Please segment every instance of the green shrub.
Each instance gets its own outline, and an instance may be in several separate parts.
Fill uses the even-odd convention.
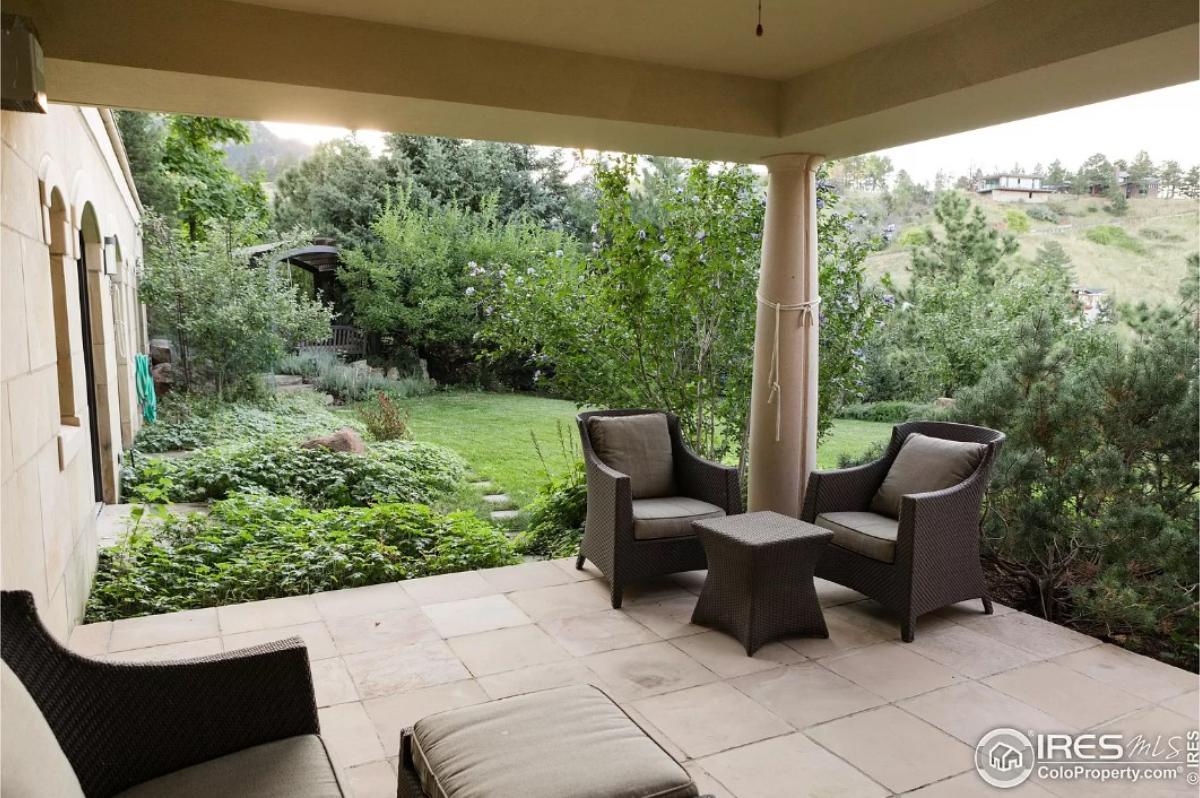
[[[548,481],[528,507],[529,521],[527,528],[517,539],[518,549],[525,554],[549,557],[563,557],[577,555],[586,517],[586,502],[587,498],[586,475],[582,462],[578,462],[565,474],[559,478]]]
[[[342,403],[362,402],[380,393],[386,393],[395,398],[406,398],[427,393],[432,387],[428,382],[418,377],[409,376],[396,380],[386,378],[367,369],[346,364],[333,354],[325,352],[297,353],[282,359],[276,366],[277,373],[302,376],[319,390],[329,394]]]
[[[1005,221],[1007,228],[1011,233],[1018,234],[1027,233],[1030,229],[1030,218],[1025,211],[1014,209],[1010,209],[1005,212]]]
[[[840,409],[837,414],[838,418],[866,421],[893,423],[899,423],[912,419],[929,417],[935,410],[933,405],[925,403],[900,401],[879,401],[847,405]]]
[[[259,403],[222,403],[209,399],[171,395],[161,406],[158,420],[141,428],[135,440],[134,449],[144,453],[195,449],[216,444],[230,443],[268,437],[291,440],[302,440],[326,434],[348,425],[363,433],[365,428],[330,411],[319,397],[309,394],[294,394],[275,397]]]
[[[1062,215],[1062,211],[1057,211],[1052,207],[1055,203],[1050,203],[1042,205],[1032,205],[1025,210],[1026,215],[1031,219],[1051,223],[1057,223]]]
[[[1131,252],[1140,254],[1145,252],[1145,247],[1140,241],[1134,238],[1123,228],[1113,225],[1099,225],[1086,230],[1085,237],[1090,241],[1105,246],[1111,246]]]
[[[383,504],[367,508],[306,509],[293,499],[265,496],[237,496],[215,503],[209,516],[196,513],[186,518],[168,517],[148,531],[130,535],[120,545],[100,550],[98,567],[85,619],[92,622],[309,593],[510,564],[516,561],[511,542],[493,527],[464,512],[441,515],[420,504]]]
[[[930,237],[927,231],[923,228],[915,227],[904,229],[897,238],[897,243],[901,246],[909,247],[924,246],[930,242]]]
[[[1137,232],[1142,237],[1155,242],[1170,243],[1177,243],[1184,240],[1184,236],[1164,230],[1156,228],[1146,227]]]
[[[408,437],[411,416],[410,412],[396,406],[386,393],[380,392],[374,401],[363,402],[357,409],[359,417],[376,440],[402,440]]]
[[[176,502],[216,500],[238,493],[272,494],[296,498],[311,507],[357,506],[394,502],[428,503],[452,490],[465,473],[466,465],[458,455],[440,446],[417,442],[393,442],[373,444],[366,455],[336,452],[321,448],[306,449],[287,442],[272,440],[247,445],[208,447],[187,458],[163,460],[132,454],[122,472],[123,491],[127,494],[143,483],[165,477],[170,481],[169,500]]]

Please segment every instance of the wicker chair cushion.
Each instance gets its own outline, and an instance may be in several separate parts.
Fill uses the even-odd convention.
[[[833,532],[832,544],[883,562],[893,562],[899,526],[899,522],[893,518],[869,512],[832,512],[818,515],[815,520],[815,524]]]
[[[955,441],[912,433],[907,437],[869,507],[874,512],[894,518],[899,518],[902,496],[939,490],[952,487],[966,480],[978,466],[987,448],[985,444]]]
[[[641,540],[690,536],[695,534],[691,523],[697,520],[721,517],[727,515],[723,509],[715,505],[687,497],[665,497],[661,498],[636,499],[632,503],[633,527],[634,538]]]
[[[699,793],[685,770],[602,692],[588,684],[528,694],[432,715],[414,724],[412,761],[429,798],[661,798],[692,798]]]
[[[165,795],[174,798],[210,798],[214,796],[246,796],[250,798],[339,798],[343,795],[321,738],[314,735],[302,735],[275,741],[240,751],[142,783],[120,793],[118,798],[158,798]]]
[[[593,449],[602,462],[611,468],[630,477],[631,492],[634,499],[670,496],[676,493],[672,447],[666,416],[660,413],[623,416],[599,416],[588,419],[588,435]]]
[[[66,798],[83,798],[84,793],[78,778],[43,715],[24,685],[7,664],[3,662],[0,666],[0,740],[0,794],[7,796],[26,796],[45,795]]]

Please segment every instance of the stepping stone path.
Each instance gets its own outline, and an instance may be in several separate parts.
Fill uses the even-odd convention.
[[[511,507],[512,501],[508,495],[503,493],[492,493],[483,495],[483,501],[488,504],[502,509],[495,509],[490,512],[490,517],[493,522],[503,522],[511,520],[517,517],[520,511]],[[485,490],[491,487],[491,481],[483,481],[472,484]]]

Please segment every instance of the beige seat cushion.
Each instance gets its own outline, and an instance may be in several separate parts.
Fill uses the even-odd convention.
[[[674,798],[690,798],[699,794],[687,772],[601,691],[587,684],[533,693],[433,715],[416,722],[413,733],[413,762],[426,794],[433,798]]]
[[[83,798],[84,794],[77,776],[44,717],[29,692],[6,662],[0,665],[0,794],[17,798],[40,796],[55,796],[59,798]]]
[[[816,516],[815,524],[833,532],[832,544],[883,562],[893,562],[895,557],[895,549],[899,525],[897,520],[879,514],[867,512],[833,512]]]
[[[135,786],[119,794],[121,798],[208,798],[227,796],[245,796],[249,798],[339,798],[343,796],[332,765],[321,739],[313,734],[283,739],[253,747],[184,769]]]
[[[632,498],[636,499],[669,496],[675,494],[675,485],[672,447],[666,416],[660,413],[625,416],[593,417],[588,420],[588,434],[593,449],[602,462],[617,471],[630,477]]]
[[[686,497],[664,497],[658,498],[637,499],[633,501],[633,530],[635,539],[642,540],[688,536],[695,534],[691,525],[692,521],[725,516],[723,508],[699,500]]]
[[[872,512],[899,518],[902,496],[945,489],[963,482],[974,472],[986,450],[985,444],[947,440],[913,433],[907,437],[870,505]]]

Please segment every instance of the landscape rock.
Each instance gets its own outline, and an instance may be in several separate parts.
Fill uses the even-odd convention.
[[[941,397],[934,400],[933,405],[940,409],[951,409],[955,407],[956,401],[954,398],[948,397]]]
[[[359,454],[364,454],[366,450],[363,441],[356,431],[348,427],[344,427],[329,435],[316,437],[301,444],[301,447],[306,449],[325,448],[331,451]]]
[[[170,340],[163,338],[154,338],[149,341],[149,352],[152,364],[172,363],[173,359],[173,348]]]
[[[390,380],[399,380],[400,376],[400,373],[398,368],[394,366],[391,367],[386,370],[386,378]]]
[[[151,376],[154,384],[156,396],[160,397],[164,396],[170,392],[173,386],[174,381],[172,364],[168,362],[164,362],[153,366],[151,370]]]

